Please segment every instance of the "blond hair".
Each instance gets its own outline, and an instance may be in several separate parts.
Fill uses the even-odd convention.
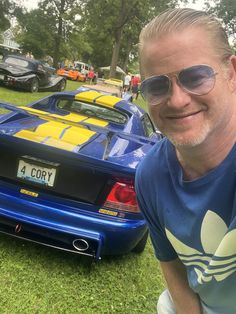
[[[201,27],[207,31],[211,37],[215,47],[216,52],[223,61],[227,60],[229,56],[233,54],[233,51],[229,44],[227,35],[220,22],[214,17],[209,15],[205,12],[192,9],[188,8],[178,8],[176,9],[169,9],[156,17],[144,27],[140,34],[139,41],[139,49],[140,57],[142,57],[144,47],[146,42],[154,39],[158,39],[168,33],[180,31],[185,29],[189,27]]]

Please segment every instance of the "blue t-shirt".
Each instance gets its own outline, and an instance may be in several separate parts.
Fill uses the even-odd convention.
[[[236,192],[236,144],[223,162],[217,167],[200,178],[190,181],[184,181],[181,167],[177,159],[174,147],[166,138],[156,144],[139,165],[136,174],[136,190],[140,207],[148,223],[151,238],[157,258],[162,261],[170,261],[179,257],[186,268],[190,287],[199,295],[202,302],[209,308],[209,313],[220,314],[236,314]]]

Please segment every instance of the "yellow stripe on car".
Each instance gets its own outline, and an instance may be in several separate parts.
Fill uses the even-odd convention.
[[[42,124],[34,130],[23,130],[16,133],[15,134],[16,137],[43,144],[59,148],[66,150],[73,151],[76,146],[86,143],[92,136],[96,134],[96,132],[80,127],[73,126],[67,125],[63,123],[55,122],[50,121],[46,123]]]
[[[117,103],[121,101],[121,99],[115,96],[107,95],[103,95],[101,96],[95,100],[96,104],[100,104],[104,106],[110,107],[114,107]]]
[[[68,126],[59,122],[53,121],[49,121],[51,122],[44,123],[38,126],[35,132],[37,134],[40,136],[45,136],[43,137],[51,136],[55,138],[59,138],[62,133]]]
[[[80,145],[87,142],[96,132],[85,129],[75,127],[71,127],[71,128],[66,129],[61,139],[67,142],[74,144]]]
[[[92,131],[81,125],[76,123],[84,122],[100,127],[106,127],[110,123],[101,119],[89,117],[78,113],[69,113],[66,115],[60,115],[42,111],[29,107],[22,106],[21,109],[23,109],[27,112],[40,118],[45,120],[45,123],[38,125],[35,129],[29,130],[23,130],[16,133],[15,136],[28,140],[63,149],[73,151],[76,146],[86,143],[96,132]],[[120,101],[120,98],[114,96],[104,95],[96,91],[85,91],[87,92],[82,92],[75,95],[75,100],[86,101],[112,108]]]
[[[45,111],[40,110],[29,107],[23,106],[19,106],[19,108],[23,109],[30,113],[35,114],[33,113],[37,114],[44,115],[46,116],[51,114],[50,113]]]
[[[75,95],[75,100],[85,101],[89,102],[93,102],[97,104],[100,104],[107,107],[114,107],[121,99],[118,97],[110,95],[104,95],[96,91],[86,91]]]
[[[23,130],[18,132],[13,136],[24,139],[31,141],[40,143],[41,142],[46,138],[44,137],[39,135],[31,131],[27,130]]]
[[[86,119],[86,117],[82,115],[75,113],[69,113],[68,115],[64,115],[52,114],[49,116],[61,119],[70,121],[75,122],[80,122]]]
[[[58,148],[69,151],[73,151],[77,145],[63,141],[58,139],[53,138],[49,138],[43,143],[46,145],[51,146],[57,148]]]
[[[109,124],[108,122],[93,118],[90,118],[85,115],[81,115],[76,113],[71,113],[69,114],[64,116],[62,116],[55,114],[49,115],[56,118],[61,118],[63,117],[63,120],[68,120],[69,123],[69,121],[76,122],[81,122],[85,121],[87,123],[98,126],[104,127],[108,125]]]
[[[25,107],[21,106],[20,108],[25,110],[27,112],[40,118],[50,121],[57,121],[62,123],[66,123],[70,124],[71,121],[73,123],[80,122],[86,119],[87,118],[83,116],[76,113],[68,113],[68,115],[64,115],[52,114],[48,112],[45,112],[41,110],[33,109],[35,108]]]
[[[87,118],[85,122],[90,124],[98,126],[103,127],[107,126],[109,123],[105,121],[100,120],[92,118]]]
[[[118,79],[106,79],[104,82],[104,84],[108,84],[120,87],[123,87],[123,81]]]
[[[84,91],[86,92],[81,92],[75,95],[75,100],[85,101],[92,102],[98,97],[101,95],[99,92],[95,91]]]

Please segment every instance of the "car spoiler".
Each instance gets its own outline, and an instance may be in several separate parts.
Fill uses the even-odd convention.
[[[140,145],[146,145],[148,144],[153,145],[159,140],[163,138],[163,136],[158,130],[156,133],[158,138],[154,139],[146,138],[146,137],[134,134],[130,134],[126,132],[118,131],[112,131],[105,127],[100,127],[98,126],[81,124],[59,116],[52,116],[50,112],[43,111],[29,107],[24,107],[24,108],[13,105],[5,102],[0,102],[0,108],[11,111],[13,112],[6,115],[6,113],[0,111],[0,124],[4,123],[9,119],[9,115],[13,117],[16,114],[23,114],[23,115],[36,117],[48,121],[54,121],[67,124],[67,125],[74,126],[87,129],[106,136],[107,141],[104,147],[103,160],[107,159],[109,155],[109,151],[108,148],[111,141],[114,137],[118,137],[125,140],[132,141]],[[87,142],[85,145],[89,144]]]

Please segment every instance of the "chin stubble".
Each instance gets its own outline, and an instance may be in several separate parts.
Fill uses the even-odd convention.
[[[205,124],[202,128],[200,132],[195,136],[190,138],[185,138],[184,136],[181,138],[176,138],[175,134],[173,133],[168,134],[168,132],[165,134],[175,147],[182,147],[186,146],[190,147],[194,147],[198,145],[202,144],[207,137],[210,132],[210,128],[209,124]]]

